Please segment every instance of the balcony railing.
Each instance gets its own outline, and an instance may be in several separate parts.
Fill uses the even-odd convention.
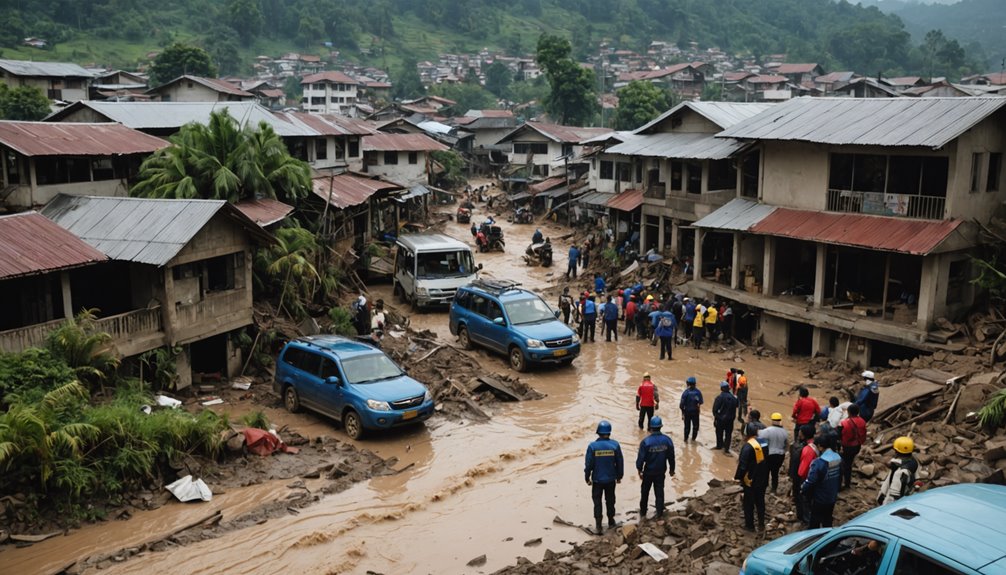
[[[900,194],[894,194],[878,192],[861,192],[830,189],[828,193],[827,210],[837,212],[858,213],[920,219],[943,219],[946,202],[946,197]]]
[[[154,334],[163,331],[162,317],[160,307],[149,309],[143,309],[98,319],[96,321],[96,330],[110,334],[114,343],[121,345],[141,336]],[[20,352],[32,347],[44,346],[47,336],[67,320],[61,319],[47,322],[0,332],[0,350],[8,352]]]
[[[666,195],[666,185],[662,182],[649,185],[644,191],[644,198],[665,199]]]

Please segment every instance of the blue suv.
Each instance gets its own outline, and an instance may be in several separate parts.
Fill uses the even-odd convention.
[[[740,575],[822,575],[850,573],[876,575],[1006,575],[1006,486],[986,484],[961,484],[938,488],[915,494],[867,512],[836,528],[814,529],[788,534],[754,550],[744,562]]]
[[[514,282],[481,279],[458,289],[450,308],[450,332],[457,336],[461,347],[468,350],[475,344],[507,355],[512,368],[523,373],[531,363],[570,364],[580,352],[580,339],[573,330],[557,319],[559,312],[552,309],[537,294],[521,288]]]
[[[322,335],[300,338],[287,343],[279,355],[273,389],[282,397],[287,410],[297,412],[303,406],[341,421],[348,436],[358,440],[366,430],[384,429],[421,422],[429,418],[434,412],[434,402],[431,394],[424,385],[408,376],[384,353],[371,345],[339,336]]]

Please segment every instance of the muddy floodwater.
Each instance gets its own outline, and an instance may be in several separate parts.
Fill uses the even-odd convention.
[[[650,372],[663,400],[658,411],[677,450],[677,476],[667,483],[667,501],[702,491],[710,478],[732,479],[736,458],[709,449],[715,443],[709,411],[721,379],[732,364],[732,355],[675,347],[674,361],[658,361],[657,348],[632,338],[609,344],[600,340],[587,344],[571,368],[542,368],[519,376],[547,397],[537,401],[503,404],[488,423],[455,422],[436,417],[424,426],[371,436],[357,444],[384,457],[398,457],[400,474],[367,480],[293,514],[183,547],[141,554],[103,569],[101,573],[157,574],[394,573],[487,573],[514,562],[518,556],[539,560],[546,549],[560,551],[589,536],[580,530],[552,523],[555,516],[582,525],[593,524],[590,489],[583,481],[583,453],[599,419],[609,419],[624,450],[627,472],[617,489],[619,521],[636,521],[640,482],[633,469],[638,446],[645,433],[636,427],[635,390],[644,372]],[[143,544],[220,509],[226,522],[264,500],[286,497],[288,481],[229,490],[208,503],[169,504],[159,509],[135,513],[133,519],[90,526],[30,547],[0,551],[0,573],[50,573],[83,558]],[[553,239],[556,258],[552,268],[530,268],[521,259],[535,226],[504,224],[507,253],[475,254],[488,276],[518,280],[531,289],[544,289],[566,270],[567,242]],[[807,378],[800,360],[761,359],[745,353],[742,365],[749,377],[751,405],[764,413],[783,411],[787,427],[793,398],[782,393]],[[677,403],[687,376],[697,377],[705,402],[698,443],[681,443],[682,425]],[[291,415],[278,411],[267,415],[308,436],[331,435],[349,442],[338,425],[310,414]],[[433,330],[444,342],[452,342],[445,309],[412,315],[412,328]],[[505,358],[477,352],[472,357],[489,371],[508,373]],[[468,226],[448,223],[448,233],[471,243]],[[472,558],[486,554],[486,565],[476,568],[465,566]],[[375,294],[391,302],[389,285],[375,287]],[[542,232],[555,238],[564,232],[543,226]],[[540,538],[541,545],[525,546],[525,542]],[[585,289],[587,277],[574,286]],[[485,216],[476,209],[475,222]]]

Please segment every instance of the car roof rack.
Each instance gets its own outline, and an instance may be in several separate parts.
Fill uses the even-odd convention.
[[[499,295],[507,291],[520,289],[521,283],[515,281],[503,279],[498,279],[478,278],[470,284],[474,286],[497,295]]]

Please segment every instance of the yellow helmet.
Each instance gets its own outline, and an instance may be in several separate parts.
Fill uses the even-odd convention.
[[[782,421],[783,418],[781,413],[777,412],[771,414],[771,420],[774,421]]]
[[[893,444],[893,447],[895,451],[901,454],[911,454],[914,450],[914,441],[909,437],[903,436],[896,439]]]

